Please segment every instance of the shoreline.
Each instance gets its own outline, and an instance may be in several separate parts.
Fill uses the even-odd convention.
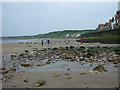
[[[89,66],[82,67],[87,64],[82,65],[84,64],[83,63],[82,61],[77,61],[77,59],[76,58],[76,62],[79,62],[79,64],[73,64],[71,61],[72,65],[67,63],[67,64],[67,66],[64,65],[65,63],[58,65],[60,64],[55,64],[60,60],[59,58],[57,62],[57,57],[52,59],[51,60],[51,64],[50,62],[51,67],[46,67],[47,64],[44,65],[46,66],[37,66],[38,63],[36,61],[38,60],[34,60],[37,64],[34,63],[34,66],[26,67],[22,67],[20,64],[24,62],[24,58],[22,61],[22,57],[20,60],[13,59],[12,61],[9,57],[4,57],[3,61],[4,61],[5,65],[12,66],[10,65],[14,66],[15,63],[15,69],[20,68],[21,71],[18,72],[14,71],[8,72],[7,74],[3,74],[3,77],[5,77],[5,79],[3,83],[2,82],[3,89],[4,87],[7,88],[113,88],[118,87],[118,67],[114,67],[115,65],[119,65],[117,64],[113,64],[113,62],[111,62],[113,66],[107,67],[110,68],[115,68],[115,71],[109,72],[94,72],[86,71],[91,68],[93,71],[93,68],[99,64],[99,60],[95,66],[95,62],[91,64],[88,60]],[[14,54],[16,53],[18,55],[24,52],[27,50],[29,51],[36,50],[35,52],[37,52],[36,47],[39,50],[41,50],[45,48],[52,48],[45,51],[40,51],[39,57],[42,57],[41,53],[42,54],[46,55],[45,58],[48,57],[53,57],[49,55],[53,55],[53,56],[57,54],[59,55],[63,54],[62,51],[67,54],[67,52],[62,50],[59,52],[61,52],[61,54],[60,54],[56,50],[54,53],[54,49],[60,47],[64,47],[68,46],[69,47],[71,46],[78,47],[82,46],[87,47],[98,47],[96,46],[105,47],[111,47],[118,46],[118,44],[109,44],[91,43],[85,43],[81,44],[76,42],[67,43],[63,41],[64,42],[60,42],[52,43],[52,45],[44,44],[43,47],[40,43],[38,44],[30,44],[22,43],[24,44],[12,43],[5,43],[1,44],[2,46],[2,56],[10,54]],[[40,87],[35,86],[35,85],[38,80],[45,80],[45,85],[40,86]],[[61,68],[61,67],[65,69],[54,71],[52,68],[59,68],[57,67]],[[39,70],[37,71],[29,72],[28,68],[29,69],[31,70],[34,69]],[[38,68],[40,67],[47,70],[48,71],[41,71],[42,69]],[[105,64],[109,66],[110,65],[108,61]],[[25,62],[31,63],[29,59],[29,61],[25,60]],[[76,52],[76,56],[78,55],[76,51],[74,51],[72,52],[74,53]],[[75,70],[74,67],[77,67],[78,69],[79,70]],[[116,54],[109,52],[108,53],[114,55]],[[56,62],[53,64],[52,65],[52,60]],[[80,74],[85,72],[87,74],[81,75],[83,74]],[[9,61],[6,61],[6,60],[10,60],[10,64]],[[63,59],[63,61],[65,60],[67,59]],[[67,50],[68,51],[70,52],[71,51]],[[69,59],[68,62],[70,62]],[[21,61],[21,63],[18,62]],[[59,50],[58,48],[57,50]],[[105,54],[107,55],[107,53]],[[115,57],[117,56],[113,56]],[[65,66],[65,68],[63,67]],[[80,65],[81,67],[79,67]],[[51,54],[52,53],[54,54]],[[46,68],[43,68],[44,67]],[[22,69],[23,68],[25,69]],[[71,69],[68,69],[69,68]]]
[[[91,47],[98,46],[102,47],[106,47],[119,46],[119,44],[108,44],[94,43],[85,43],[81,44],[77,42],[73,43],[68,43],[66,46],[66,43],[59,43],[61,44],[57,43],[53,43],[52,45],[48,45],[46,44],[42,46],[40,42],[40,44],[29,44],[23,43],[25,44],[11,43],[4,43],[0,44],[1,50],[0,56],[1,55],[10,54],[21,53],[25,51],[23,50],[31,50],[35,48],[41,49],[48,48],[60,47],[64,47],[69,46],[67,47],[71,46],[80,47],[80,46]]]

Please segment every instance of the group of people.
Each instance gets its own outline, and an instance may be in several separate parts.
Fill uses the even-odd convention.
[[[53,45],[52,44],[50,40],[42,40],[41,43],[41,45],[44,45],[45,43],[49,45]]]

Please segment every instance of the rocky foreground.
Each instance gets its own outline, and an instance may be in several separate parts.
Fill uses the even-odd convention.
[[[115,71],[113,70],[117,71],[119,62],[120,62],[120,47],[102,47],[98,46],[92,47],[86,47],[82,46],[78,47],[71,46],[67,47],[51,48],[47,48],[40,50],[36,48],[35,48],[32,50],[26,50],[22,53],[18,54],[3,55],[2,58],[3,62],[3,66],[0,68],[0,72],[4,75],[3,76],[1,79],[3,83],[3,86],[6,87],[5,85],[8,85],[8,87],[21,87],[22,86],[12,85],[12,86],[8,83],[13,82],[12,80],[16,80],[13,78],[17,75],[15,74],[20,74],[34,72],[34,68],[35,69],[39,70],[36,72],[40,72],[42,70],[38,67],[45,67],[49,65],[53,65],[57,63],[58,62],[64,62],[62,61],[69,63],[69,62],[78,64],[74,64],[79,67],[80,65],[80,68],[77,68],[78,72],[79,72],[79,76],[89,75],[91,76],[98,75],[102,73],[110,73]],[[40,87],[46,85],[46,83],[51,83],[46,80],[40,79],[40,80],[38,79],[33,85],[32,87]],[[71,66],[72,67],[68,66],[70,67],[64,68],[66,72],[64,72],[64,75],[67,76],[66,79],[74,79],[69,75],[71,74],[70,71],[74,71],[73,67]],[[55,70],[58,71],[53,73],[52,78],[59,78],[61,75],[59,72],[59,70]],[[28,78],[26,79],[25,79],[22,81],[26,83],[30,82]],[[88,68],[87,70],[82,70],[81,72],[81,68],[84,69],[84,66]],[[114,87],[118,86],[119,85],[115,85]],[[98,85],[100,84],[102,83],[98,83]],[[50,71],[49,68],[48,71]],[[53,67],[56,68],[58,67]],[[83,80],[82,82],[84,82]]]

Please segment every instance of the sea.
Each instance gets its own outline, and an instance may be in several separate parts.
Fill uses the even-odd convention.
[[[40,39],[2,39],[1,41],[0,39],[0,43],[12,43],[25,42],[40,42],[42,40]]]

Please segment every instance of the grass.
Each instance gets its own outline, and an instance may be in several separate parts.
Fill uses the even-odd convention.
[[[120,37],[120,35],[117,35],[107,34],[105,35],[93,37],[86,37],[81,39],[89,39],[87,40],[91,39],[104,40],[112,40],[110,39],[114,40],[118,40]]]

